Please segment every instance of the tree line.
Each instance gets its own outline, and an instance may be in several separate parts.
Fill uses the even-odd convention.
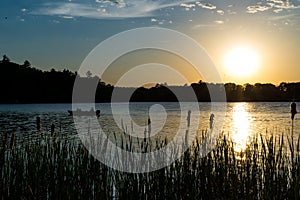
[[[194,100],[190,94],[191,88],[199,102],[207,102],[211,101],[209,88],[215,91],[221,90],[225,88],[227,101],[232,102],[246,101],[250,102],[267,101],[285,101],[300,100],[300,82],[292,83],[283,82],[278,85],[257,83],[255,84],[247,84],[241,85],[233,83],[208,83],[201,81],[197,83],[193,83],[189,86],[168,86],[165,84],[157,84],[150,88],[127,88],[115,87],[109,84],[102,82],[100,78],[92,75],[89,71],[84,77],[80,77],[78,74],[67,69],[60,71],[53,69],[46,71],[40,70],[32,66],[28,60],[25,60],[23,64],[18,64],[11,61],[5,54],[0,62],[0,90],[1,94],[0,103],[72,103],[72,97],[73,87],[76,77],[84,84],[97,84],[95,99],[96,102],[110,102],[113,90],[117,90],[121,94],[132,94],[129,101],[136,102],[165,102],[188,101]],[[122,95],[113,101],[127,101],[127,99],[122,99]],[[177,94],[185,94],[183,98],[177,100]],[[86,101],[83,97],[82,102]]]

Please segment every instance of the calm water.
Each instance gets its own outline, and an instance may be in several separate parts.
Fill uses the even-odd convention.
[[[148,115],[151,120],[151,136],[171,137],[179,130],[186,130],[187,126],[187,110],[182,108],[176,103],[134,103],[130,104],[129,109],[127,104],[114,104],[112,113],[111,104],[105,103],[103,104],[96,104],[96,109],[101,109],[101,117],[97,120],[101,126],[102,131],[117,134],[123,131],[129,132],[138,137],[143,137],[148,126]],[[224,123],[221,123],[218,111],[215,111],[215,115],[214,128],[216,132],[222,132],[229,135],[239,148],[243,149],[248,141],[254,136],[258,134],[267,135],[281,135],[283,132],[286,136],[291,134],[290,103],[286,102],[261,102],[257,103],[228,103],[226,108]],[[71,104],[28,104],[26,105],[0,105],[0,132],[16,132],[20,138],[24,134],[30,134],[36,132],[36,116],[41,117],[42,123],[42,133],[49,133],[51,124],[55,125],[58,134],[76,137],[77,134],[72,117],[68,115],[67,110],[73,109]],[[191,123],[190,129],[196,130],[200,132],[203,130],[210,130],[209,121],[210,114],[212,113],[210,103],[199,103],[200,112],[196,112],[192,110],[190,119]],[[300,124],[299,117],[297,114],[294,121],[294,135],[298,136],[300,132]],[[87,119],[84,123],[90,125]],[[199,123],[199,127],[194,125]]]

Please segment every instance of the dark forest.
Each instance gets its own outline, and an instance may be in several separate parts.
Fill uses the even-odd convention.
[[[110,102],[112,93],[114,89],[127,93],[130,92],[134,94],[131,97],[130,101],[135,102],[173,102],[178,100],[172,91],[179,91],[184,93],[186,90],[193,89],[199,102],[207,102],[211,101],[208,88],[219,90],[224,86],[225,88],[227,101],[232,102],[237,102],[244,101],[248,102],[271,101],[296,101],[300,99],[300,82],[292,83],[287,83],[283,82],[276,86],[270,83],[264,84],[260,83],[239,85],[234,83],[207,83],[201,80],[197,83],[193,83],[189,86],[168,86],[165,84],[157,84],[151,88],[116,88],[109,84],[102,82],[100,78],[89,73],[84,77],[79,77],[77,73],[66,69],[62,71],[58,71],[54,69],[47,71],[43,71],[31,66],[29,61],[25,60],[23,64],[18,64],[11,61],[5,54],[0,62],[1,75],[0,73],[0,88],[1,94],[0,103],[72,103],[72,97],[73,85],[76,77],[80,78],[82,82],[94,82],[98,85],[95,97],[95,102]],[[190,101],[189,97],[186,97],[185,101]]]

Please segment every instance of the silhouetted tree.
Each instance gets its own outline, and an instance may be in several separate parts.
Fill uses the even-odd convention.
[[[10,63],[10,59],[5,55],[3,55],[2,63],[5,64]]]
[[[27,68],[31,67],[31,63],[27,60],[25,60],[23,65],[26,69]]]
[[[245,101],[251,101],[255,100],[252,98],[254,98],[253,93],[255,90],[254,86],[248,83],[244,85],[244,97]]]

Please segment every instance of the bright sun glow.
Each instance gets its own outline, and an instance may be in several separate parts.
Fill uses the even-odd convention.
[[[259,60],[258,56],[256,52],[249,48],[244,47],[240,47],[238,48],[232,49],[225,57],[224,63],[227,73],[228,73],[233,76],[241,77],[250,75],[254,73],[257,68],[259,64]]]

